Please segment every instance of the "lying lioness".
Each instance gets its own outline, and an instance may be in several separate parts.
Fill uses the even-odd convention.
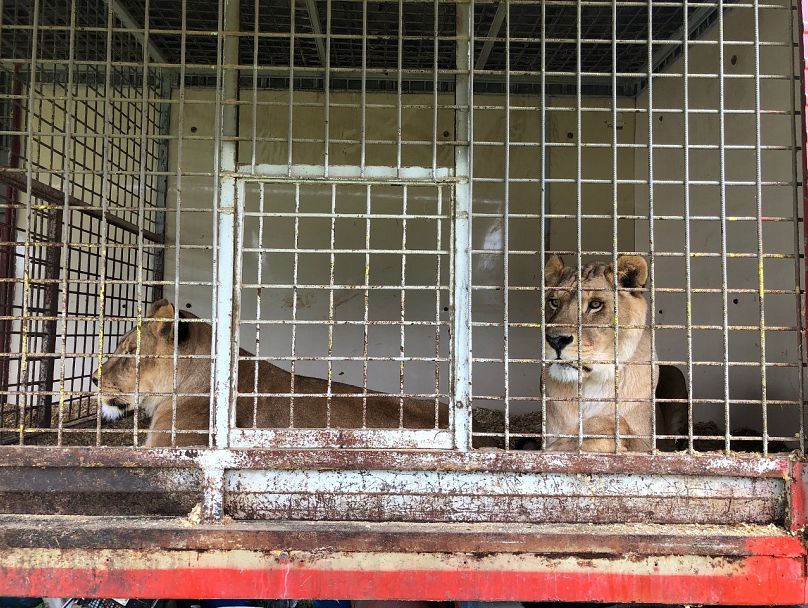
[[[165,299],[152,304],[148,317],[143,320],[140,342],[140,363],[136,366],[137,329],[133,329],[121,338],[116,349],[101,367],[100,390],[103,416],[108,419],[117,419],[133,406],[136,391],[140,394],[139,405],[151,419],[146,445],[151,447],[173,445],[170,432],[173,414],[172,391],[178,393],[174,431],[207,430],[209,418],[209,395],[211,388],[211,365],[210,361],[212,328],[209,324],[191,320],[198,317],[180,310],[177,331],[176,385],[173,384],[174,324],[174,306]],[[445,404],[438,405],[437,419],[435,402],[404,398],[402,407],[398,398],[368,391],[366,417],[363,422],[363,398],[340,395],[362,393],[362,389],[333,381],[331,385],[330,427],[342,429],[366,428],[393,429],[401,427],[409,429],[447,428],[448,410]],[[293,419],[290,415],[290,397],[258,396],[254,424],[259,428],[326,428],[327,397],[309,394],[325,394],[329,388],[327,380],[295,375]],[[243,394],[255,392],[255,361],[241,360],[238,369],[238,390],[241,395],[237,400],[236,427],[253,427],[254,398]],[[259,361],[257,393],[291,393],[291,373],[266,361]],[[206,434],[190,433],[177,434],[175,445],[203,445],[207,443]],[[252,356],[242,349],[241,356]]]
[[[648,275],[646,260],[637,256],[618,257],[616,273],[611,263],[589,263],[582,268],[580,366],[578,338],[578,274],[576,269],[565,265],[560,257],[552,255],[545,265],[546,302],[546,333],[545,356],[548,361],[543,372],[544,387],[547,395],[546,428],[549,435],[573,435],[549,439],[547,448],[554,451],[578,450],[579,417],[578,386],[580,377],[581,410],[583,435],[603,435],[607,436],[583,438],[582,451],[598,452],[650,450],[652,442],[652,410],[653,396],[658,379],[658,365],[651,365],[650,331],[647,327],[648,304],[642,291]],[[683,406],[668,404],[662,421],[668,428],[659,429],[666,434],[679,431],[679,416],[670,412],[680,412]],[[615,283],[618,288],[618,354],[619,379],[615,396],[614,307]],[[615,401],[619,404],[619,445],[615,445],[616,432]]]

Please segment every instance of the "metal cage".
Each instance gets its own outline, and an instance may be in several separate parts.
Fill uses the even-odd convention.
[[[804,330],[804,6],[789,1],[513,0],[0,0],[0,444],[0,593],[86,596],[618,601],[692,604],[806,604]]]

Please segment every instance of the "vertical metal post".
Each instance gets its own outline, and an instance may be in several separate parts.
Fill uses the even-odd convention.
[[[544,269],[547,248],[549,241],[549,227],[550,223],[547,219],[548,192],[547,177],[550,165],[548,156],[550,149],[547,145],[547,106],[546,73],[546,3],[542,2],[541,7],[541,13],[540,20],[541,24],[540,43],[541,47],[540,86],[540,161],[541,165],[540,184],[540,254],[539,262],[540,274],[539,299],[540,342],[538,349],[542,370],[545,369],[544,345],[546,340],[546,325],[545,320],[546,308],[546,281]],[[543,380],[540,382],[541,404],[541,450],[546,449],[547,441],[547,426],[546,422],[547,398]]]
[[[505,18],[505,56],[506,60],[505,81],[505,114],[504,181],[502,211],[503,283],[502,287],[503,303],[503,348],[502,352],[504,367],[504,444],[506,451],[510,445],[510,346],[510,270],[509,266],[510,250],[510,226],[509,222],[510,214],[509,202],[510,198],[510,157],[511,105],[510,92],[511,84],[510,77],[511,59],[510,52],[511,42],[510,37],[511,29],[509,0],[504,0],[500,6],[504,6]]]
[[[71,175],[74,170],[75,145],[73,139],[74,130],[73,121],[68,119],[65,123],[63,151],[64,159],[62,172],[63,192],[62,223],[62,262],[66,267],[61,278],[62,291],[60,299],[62,331],[60,335],[59,392],[57,419],[57,445],[62,445],[63,435],[65,400],[66,402],[65,374],[68,331],[69,289],[70,245],[71,235],[70,222],[71,218],[70,195],[72,179]],[[70,117],[75,111],[74,89],[75,67],[75,48],[77,9],[75,2],[70,2],[68,56],[68,74],[66,88],[65,115]]]
[[[21,152],[22,105],[20,101],[22,93],[22,84],[20,76],[20,67],[18,63],[14,69],[11,81],[11,123],[10,128],[13,133],[10,137],[10,146],[7,163],[10,168],[19,168]],[[3,353],[10,354],[13,322],[7,319],[13,315],[12,304],[14,300],[16,282],[8,281],[0,283],[0,311],[6,320],[0,321],[0,347]],[[0,237],[5,242],[10,243],[16,240],[16,231],[17,221],[15,205],[17,202],[18,190],[7,184],[5,192],[6,207],[2,224],[0,224]],[[12,246],[0,248],[0,277],[7,279],[15,278],[15,257]],[[11,357],[3,357],[0,361],[0,386],[7,391],[9,387]],[[7,393],[0,397],[0,414],[4,413],[5,408],[9,400]]]
[[[42,352],[48,354],[54,354],[56,343],[57,316],[59,307],[59,281],[61,274],[61,259],[62,247],[56,244],[61,243],[63,230],[63,208],[51,208],[47,214],[47,241],[45,263],[44,313],[45,319],[42,324],[43,339]],[[54,369],[55,358],[51,356],[47,356],[40,361],[39,369],[38,390],[35,422],[36,428],[51,428],[52,412]]]
[[[615,452],[619,451],[620,441],[620,386],[619,343],[620,336],[619,315],[619,283],[617,279],[618,257],[618,142],[617,134],[618,126],[617,77],[618,70],[617,53],[617,45],[618,31],[617,27],[618,15],[617,0],[612,0],[611,13],[611,52],[612,56],[611,73],[611,118],[612,122],[611,134],[612,138],[611,145],[612,165],[611,169],[612,193],[612,264],[614,281],[613,302],[614,311],[613,316],[614,331],[613,352],[613,374],[615,433]],[[656,434],[655,427],[652,427],[652,436]],[[655,444],[655,436],[651,439]]]
[[[806,177],[808,173],[808,128],[808,0],[799,0],[799,15],[801,28],[797,30],[803,34],[799,38],[800,56],[801,90],[800,99],[802,107],[802,130],[801,135],[803,203],[803,218],[808,217],[808,181]],[[804,242],[803,254],[808,260],[808,227],[803,220]],[[806,412],[805,404],[802,404],[802,412],[801,421],[804,429],[808,412]],[[805,316],[804,320],[804,328],[808,328],[808,303],[804,307]],[[808,287],[808,266],[806,266],[804,281]],[[801,441],[801,446],[804,451],[804,437]]]
[[[472,186],[472,154],[471,143],[473,135],[473,76],[471,72],[471,33],[473,29],[473,0],[457,5],[456,23],[457,37],[456,47],[455,112],[455,173],[459,179],[455,188],[453,217],[454,225],[454,260],[455,266],[453,292],[454,313],[453,322],[453,425],[455,448],[466,452],[471,446],[471,265],[470,239]]]
[[[223,0],[223,17],[220,30],[220,56],[216,115],[220,122],[216,132],[218,157],[216,166],[217,182],[215,207],[217,227],[216,294],[214,310],[215,328],[215,350],[213,392],[214,413],[213,422],[215,447],[226,448],[229,444],[230,412],[235,382],[237,349],[234,348],[234,328],[238,321],[238,293],[234,279],[236,271],[236,217],[237,183],[233,174],[236,169],[238,148],[236,138],[238,134],[238,58],[239,38],[231,33],[239,29],[240,13],[239,0]],[[207,470],[203,504],[203,517],[208,520],[219,520],[223,513],[223,475]]]
[[[722,280],[721,284],[722,308],[722,338],[724,417],[725,434],[724,449],[725,453],[729,454],[731,450],[731,425],[729,348],[728,269],[728,248],[726,167],[726,156],[725,152],[726,136],[725,101],[724,46],[724,11],[723,0],[719,0],[718,17],[719,113],[719,194],[721,222],[721,266]]]
[[[155,232],[165,238],[166,220],[166,208],[168,184],[168,163],[169,143],[168,139],[162,139],[158,142],[157,177],[157,199],[155,203],[158,210],[156,215]],[[151,300],[157,300],[163,297],[163,282],[165,274],[165,243],[161,248],[155,257],[154,272],[153,279],[155,283],[151,292]],[[160,120],[159,131],[160,136],[168,136],[170,132],[170,123],[171,105],[167,103],[161,103],[157,105]],[[169,76],[163,75],[160,80],[160,99],[170,99],[171,91],[171,81]]]
[[[805,226],[798,221],[800,214],[800,206],[805,202],[805,170],[800,171],[804,164],[806,154],[804,136],[805,130],[804,113],[797,110],[797,90],[791,93],[790,103],[792,146],[794,151],[793,160],[792,179],[795,186],[802,181],[803,185],[802,193],[795,187],[793,200],[794,236],[794,262],[797,324],[801,330],[797,336],[798,362],[798,387],[800,414],[799,448],[800,454],[805,454],[805,344],[804,340],[806,308],[801,294],[806,284],[801,280],[800,252],[803,246],[808,246],[808,242],[804,237]],[[799,98],[804,103],[805,88],[808,81],[805,76],[805,48],[802,37],[798,32],[805,32],[806,23],[802,3],[796,3],[795,11],[791,11],[789,32],[798,37],[799,55],[791,54],[791,74],[800,74],[797,70],[801,68],[803,76],[797,79]],[[795,29],[795,18],[802,25],[802,29]],[[802,130],[798,126],[799,117],[803,117]],[[799,149],[802,154],[798,154]]]
[[[689,9],[688,0],[684,0],[683,16],[682,43],[683,78],[683,195],[685,239],[684,247],[686,306],[687,380],[688,408],[688,452],[692,454],[694,450],[693,443],[694,439],[693,386],[693,311],[691,271],[690,192],[690,143],[689,120],[690,115],[689,96],[689,36],[688,13]]]
[[[755,149],[755,179],[756,221],[759,310],[759,319],[758,330],[760,349],[760,369],[762,429],[763,455],[767,457],[769,448],[769,430],[768,417],[766,331],[765,310],[764,248],[763,243],[764,234],[763,227],[764,215],[763,202],[762,136],[761,73],[760,44],[760,8],[758,0],[753,0],[754,31],[754,83]]]
[[[646,114],[648,143],[647,148],[648,158],[647,177],[648,199],[648,239],[649,253],[648,257],[649,273],[648,277],[650,308],[650,367],[649,371],[653,376],[656,357],[656,309],[655,265],[656,253],[655,243],[654,180],[654,143],[653,113],[654,103],[653,88],[654,84],[653,57],[653,0],[648,0],[647,5],[647,110]],[[652,391],[651,428],[655,430],[657,425],[656,414],[656,394]],[[656,453],[658,448],[654,431],[652,441],[652,453]],[[669,404],[670,408],[676,404]]]
[[[576,197],[576,262],[577,284],[582,285],[582,221],[583,209],[582,200],[583,192],[582,129],[582,0],[576,0],[576,7],[576,112],[575,144],[576,154],[576,176],[575,181]],[[584,438],[583,419],[583,405],[582,356],[581,347],[583,342],[582,337],[582,289],[576,289],[577,307],[576,331],[577,387],[578,430],[577,449],[581,450]]]

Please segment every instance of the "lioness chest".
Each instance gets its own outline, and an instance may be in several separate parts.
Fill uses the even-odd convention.
[[[603,434],[610,435],[615,433],[614,422],[618,407],[620,420],[633,435],[650,436],[652,423],[651,411],[656,372],[648,369],[649,365],[621,365],[620,374],[616,385],[614,372],[607,367],[599,373],[584,379],[581,384],[579,405],[578,382],[559,382],[546,373],[544,375],[547,398],[547,419],[546,426],[548,434],[577,435],[579,426],[579,416],[582,420],[585,434]],[[635,440],[630,442],[631,449],[643,449],[647,441]]]

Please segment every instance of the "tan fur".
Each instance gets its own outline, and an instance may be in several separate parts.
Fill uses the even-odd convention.
[[[171,429],[173,355],[174,351],[174,306],[163,299],[153,305],[148,318],[144,318],[141,331],[139,369],[135,367],[134,353],[137,342],[137,329],[132,330],[121,339],[115,351],[102,366],[100,387],[105,416],[115,418],[133,406],[136,391],[140,394],[139,405],[152,418],[150,431]],[[207,429],[211,378],[210,354],[212,327],[181,311],[177,339],[176,389],[178,396],[175,430]],[[368,391],[366,417],[363,422],[363,398],[340,395],[362,393],[362,389],[335,381],[331,386],[330,427],[344,429],[371,428],[388,429],[402,427],[409,429],[436,428],[435,402],[405,398],[401,409],[399,399]],[[294,381],[294,412],[290,421],[290,397],[259,397],[255,420],[253,420],[254,400],[252,396],[242,396],[237,399],[236,424],[240,427],[277,428],[326,428],[327,397],[306,396],[307,394],[328,392],[327,380],[296,375]],[[292,374],[266,361],[259,361],[257,393],[292,393]],[[254,393],[255,362],[247,360],[239,362],[238,393]],[[204,434],[187,433],[177,437],[177,445],[202,445],[208,442]],[[147,438],[148,446],[171,445],[170,433],[152,433]],[[438,428],[447,428],[448,410],[446,404],[439,404]],[[251,354],[241,350],[243,357]]]
[[[608,437],[591,437],[582,439],[581,448],[583,452],[627,452],[626,442],[621,439],[618,449],[615,451],[615,439]],[[615,421],[613,416],[596,416],[584,420],[584,426],[583,431],[584,435],[615,435]],[[548,447],[548,451],[578,451],[578,437],[557,439]],[[620,437],[633,434],[633,429],[629,426],[624,417],[620,416]]]
[[[157,407],[152,416],[144,447],[178,447],[203,446],[208,444],[209,418],[209,397],[178,397],[176,401],[177,415],[173,426],[175,433],[172,441],[172,411],[174,406],[171,398],[167,398]]]
[[[582,267],[580,373],[584,434],[615,435],[615,397],[619,405],[621,439],[616,451],[645,451],[651,449],[652,397],[657,383],[658,367],[650,364],[650,334],[646,324],[648,306],[643,292],[631,290],[642,288],[647,278],[647,266],[643,257],[621,256],[615,273],[612,264],[592,263]],[[558,256],[551,256],[545,267],[547,292],[545,357],[549,362],[543,372],[543,382],[548,399],[546,427],[548,434],[575,435],[572,439],[549,440],[548,449],[558,451],[577,450],[578,420],[578,272],[566,266]],[[613,338],[615,274],[618,286],[619,383],[615,394]],[[583,451],[615,451],[614,439],[584,439]],[[623,435],[636,436],[624,440]]]

